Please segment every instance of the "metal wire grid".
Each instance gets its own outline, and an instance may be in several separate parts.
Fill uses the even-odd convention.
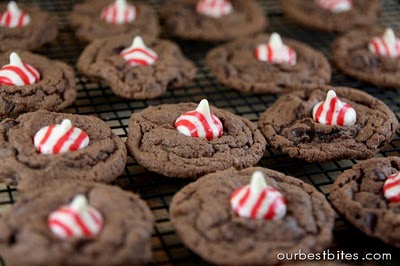
[[[194,61],[200,70],[193,82],[184,88],[170,90],[157,99],[141,101],[132,101],[120,98],[114,95],[109,88],[92,82],[77,73],[78,99],[66,112],[97,116],[102,119],[125,141],[127,135],[127,123],[132,113],[137,112],[151,105],[192,101],[197,102],[206,97],[215,106],[229,110],[256,123],[260,114],[278,98],[276,96],[244,94],[220,85],[206,67],[204,61],[205,53],[217,44],[207,44],[190,41],[174,40],[180,45],[187,57]],[[125,172],[114,184],[139,194],[148,203],[156,218],[155,231],[151,240],[153,248],[153,265],[203,265],[207,264],[184,247],[175,233],[168,216],[169,204],[173,195],[190,181],[166,178],[156,174],[150,173],[129,157]],[[327,196],[332,184],[341,172],[352,167],[358,161],[352,160],[345,160],[326,163],[307,163],[292,158],[268,147],[259,165],[273,169],[299,178],[315,187]],[[43,48],[38,52],[51,58],[62,60],[74,65],[85,45],[76,39],[68,24],[67,15],[76,1],[61,0],[21,1],[35,4],[58,15],[60,34],[56,42]],[[391,265],[400,263],[400,256],[395,254],[397,250],[378,241],[367,237],[338,217],[335,227],[335,242],[330,251],[342,251],[361,254],[381,252],[390,252],[393,260],[375,262],[359,261],[359,265]],[[330,59],[330,44],[336,36],[329,33],[315,32],[298,27],[284,17],[277,0],[260,1],[270,20],[269,32],[276,31],[287,37],[298,39],[321,51]],[[385,102],[395,113],[398,118],[400,113],[400,91],[380,89],[345,76],[334,69],[332,84],[355,87],[369,93]],[[383,26],[400,28],[400,1],[384,0],[384,11],[379,23]],[[18,198],[19,194],[14,188],[0,184],[0,213]],[[399,156],[400,146],[400,136],[398,132],[392,142],[376,157]],[[157,9],[161,0],[146,1]]]

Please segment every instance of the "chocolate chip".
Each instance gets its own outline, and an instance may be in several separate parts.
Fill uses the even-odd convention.
[[[374,229],[377,223],[378,218],[376,214],[372,213],[368,213],[364,218],[364,225],[372,231],[374,231]]]
[[[293,129],[291,133],[292,133],[292,135],[298,138],[300,138],[304,137],[305,133],[306,135],[306,130],[303,128],[295,128],[297,129]]]

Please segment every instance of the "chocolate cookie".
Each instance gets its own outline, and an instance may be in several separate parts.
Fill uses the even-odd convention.
[[[343,173],[338,177],[333,185],[330,197],[332,203],[339,213],[343,215],[348,221],[369,236],[375,237],[389,244],[400,247],[400,233],[397,229],[398,225],[398,202],[392,202],[385,197],[385,183],[389,178],[393,174],[397,175],[400,170],[400,157],[388,157],[386,158],[376,158],[367,160],[359,163]]]
[[[24,51],[20,51],[18,54],[24,63],[26,63],[37,69],[40,74],[40,80],[34,84],[21,86],[9,85],[5,85],[0,82],[0,118],[4,118],[16,114],[23,112],[34,111],[41,109],[45,109],[51,111],[59,111],[71,105],[75,100],[77,95],[74,71],[70,66],[60,61],[55,60],[51,60],[43,56]],[[0,54],[0,67],[7,65],[10,61],[10,51]]]
[[[297,61],[295,65],[283,64],[276,64],[260,61],[256,57],[255,50],[258,45],[268,42],[270,35],[262,34],[255,37],[238,40],[220,46],[209,51],[206,58],[207,65],[219,81],[226,86],[245,92],[274,94],[279,93],[284,93],[299,89],[322,84],[329,83],[331,76],[331,69],[329,64],[323,54],[300,42],[294,40],[283,38],[283,42],[297,53]]]
[[[27,191],[43,186],[55,179],[82,179],[103,182],[111,182],[123,172],[126,163],[127,155],[126,148],[122,140],[112,132],[108,125],[96,117],[70,114],[53,113],[46,111],[38,111],[22,115],[16,119],[6,119],[0,122],[0,181],[10,185],[17,185],[19,190]],[[89,138],[89,145],[84,149],[58,154],[44,154],[38,151],[34,145],[33,140],[39,130],[47,126],[54,124],[60,124],[65,119],[69,119],[72,123],[72,125],[86,132]]]
[[[127,1],[128,4],[133,4],[136,14],[134,20],[132,21],[121,24],[107,22],[101,17],[102,12],[107,6],[116,2],[112,0],[88,0],[74,6],[70,18],[71,26],[75,29],[77,37],[81,40],[86,42],[90,42],[98,38],[110,37],[122,34],[143,35],[143,34],[155,37],[159,35],[159,30],[158,17],[156,13],[150,6],[146,4]]]
[[[138,113],[134,113],[129,120],[129,132],[126,144],[129,152],[138,163],[151,171],[159,173],[165,176],[185,178],[196,178],[205,174],[232,167],[241,169],[256,164],[261,158],[265,150],[265,140],[257,128],[248,120],[217,108],[211,107],[211,111],[223,124],[223,135],[212,140],[190,137],[180,133],[174,126],[175,121],[184,113],[196,109],[196,103],[180,103],[149,107]]]
[[[31,50],[35,50],[47,43],[48,43],[56,39],[58,33],[56,17],[36,7],[29,7],[22,4],[18,4],[19,9],[23,12],[25,12],[25,17],[30,16],[30,22],[23,26],[11,27],[3,25],[0,26],[0,51],[5,51],[10,49]],[[4,14],[0,17],[6,17],[5,12],[7,12],[7,3],[2,3],[0,6],[0,14]]]
[[[394,58],[377,56],[368,49],[368,45],[373,37],[381,36],[384,32],[384,29],[376,28],[367,28],[369,29],[355,30],[350,32],[338,38],[333,45],[332,59],[339,69],[345,73],[358,79],[364,81],[380,86],[397,89],[400,87],[400,66],[398,58]],[[395,35],[400,36],[400,31],[397,31]]]
[[[116,95],[130,99],[149,99],[157,97],[164,93],[169,88],[173,88],[183,86],[192,80],[196,74],[197,69],[193,63],[184,57],[179,47],[174,43],[168,40],[152,39],[144,36],[144,43],[157,54],[158,58],[152,65],[140,66],[132,66],[120,55],[121,51],[131,46],[134,35],[120,35],[120,36],[96,40],[86,47],[78,60],[77,67],[82,74],[90,78],[99,79],[108,84]]]
[[[259,126],[269,145],[287,154],[291,157],[298,158],[311,162],[322,162],[345,159],[366,159],[372,157],[387,145],[394,135],[398,127],[398,121],[393,112],[382,102],[364,92],[354,89],[343,87],[320,86],[315,88],[301,90],[282,96],[260,116]],[[328,90],[334,90],[340,100],[352,106],[356,113],[357,117],[354,125],[349,126],[331,125],[326,125],[315,122],[313,118],[313,108],[326,97]]]
[[[0,222],[0,254],[8,265],[134,265],[145,264],[151,260],[152,255],[150,239],[153,228],[154,217],[145,202],[136,194],[124,191],[117,187],[81,181],[58,182],[49,187],[43,188],[31,193],[26,193],[9,209],[3,213]],[[81,194],[87,197],[88,203],[98,211],[104,220],[101,230],[96,236],[81,238],[61,239],[51,231],[48,222],[49,217],[57,208],[70,203],[77,194]],[[68,172],[62,172],[61,176]]]
[[[218,18],[201,14],[196,11],[196,6],[199,1],[195,0],[171,0],[165,2],[160,11],[160,15],[164,20],[167,31],[176,36],[185,39],[205,41],[225,41],[260,32],[266,29],[267,23],[267,19],[262,8],[253,0],[230,0],[233,10],[232,12]],[[217,3],[214,8],[219,8]]]
[[[278,259],[278,253],[294,253],[300,250],[305,253],[313,253],[322,251],[330,245],[332,238],[332,233],[334,222],[334,213],[324,196],[311,186],[299,180],[272,170],[257,167],[240,170],[230,169],[210,174],[186,186],[173,197],[170,207],[171,221],[178,235],[185,245],[204,259],[212,263],[224,265],[273,265],[283,262]],[[235,213],[231,206],[230,201],[237,189],[248,184],[252,175],[256,171],[261,171],[265,176],[268,185],[272,186],[282,194],[286,201],[286,215],[282,219],[274,220],[257,219],[242,217]]]
[[[315,0],[281,0],[282,9],[286,16],[302,26],[314,29],[333,32],[344,32],[357,27],[372,25],[375,23],[381,12],[381,5],[379,0],[355,0],[351,1],[353,6],[350,10],[336,13],[321,7],[317,4]]]

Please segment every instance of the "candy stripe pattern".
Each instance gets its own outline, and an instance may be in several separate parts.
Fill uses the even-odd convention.
[[[67,119],[62,121],[62,125],[53,125],[47,126],[39,130],[36,134],[34,138],[34,144],[38,152],[42,154],[57,154],[64,153],[70,151],[74,151],[82,149],[88,146],[89,142],[89,138],[87,133],[78,128],[73,127],[70,120]]]
[[[179,117],[175,122],[175,126],[179,132],[187,136],[198,138],[205,138],[208,140],[212,140],[222,136],[223,132],[223,127],[221,122],[218,117],[210,113],[209,105],[207,100],[202,100],[196,110],[188,112]]]
[[[15,86],[21,86],[33,84],[37,83],[40,79],[40,73],[35,68],[30,65],[23,63],[17,53],[14,52],[10,54],[10,64],[3,66],[0,70],[0,85]]]
[[[391,202],[400,203],[400,173],[396,173],[388,177],[385,182],[383,188],[383,193],[386,199],[387,199]]]
[[[82,195],[77,195],[74,199],[70,205],[64,206],[51,213],[48,220],[48,225],[51,231],[58,237],[63,239],[68,238],[79,238],[96,236],[101,230],[103,226],[103,218],[101,214],[94,208],[88,205],[86,197]]]
[[[326,101],[321,102],[314,106],[313,111],[313,118],[315,122],[326,125],[350,126],[356,123],[356,113],[354,109],[349,104],[341,102],[338,98],[333,90],[330,90],[327,95]]]
[[[384,32],[383,36],[375,37],[370,41],[369,45],[369,49],[370,51],[378,56],[396,58],[400,58],[400,39],[396,38],[394,33],[392,29],[386,29],[385,34]]]
[[[108,23],[113,24],[124,24],[129,23],[135,20],[137,12],[135,6],[128,4],[127,4],[125,0],[116,0],[113,4],[109,5],[102,10],[101,14],[101,18]]]
[[[254,219],[277,220],[282,219],[286,214],[286,201],[280,192],[274,188],[267,185],[262,172],[256,171],[253,175],[250,184],[242,187],[234,191],[230,198],[230,204],[235,213],[241,217]]]
[[[120,54],[120,55],[129,65],[134,66],[146,66],[154,64],[157,60],[158,56],[156,52],[148,48],[144,43],[142,38],[138,36],[136,37],[135,37],[131,46],[123,50]]]
[[[233,8],[231,3],[229,1],[225,0],[200,0],[197,5],[196,7],[196,11],[200,14],[215,18],[219,18],[223,16],[227,15],[233,12]]]
[[[323,8],[335,13],[344,12],[352,9],[353,5],[351,0],[315,0],[316,4]]]
[[[31,20],[30,15],[26,13],[26,12],[19,9],[17,5],[14,1],[10,1],[5,12],[0,14],[0,26],[5,27],[12,28],[21,27],[25,26],[29,24]]]
[[[287,46],[283,44],[279,34],[273,33],[270,38],[268,44],[261,44],[256,47],[255,52],[255,56],[259,61],[278,64],[282,63],[286,63],[292,65],[296,65],[296,54],[294,50]]]

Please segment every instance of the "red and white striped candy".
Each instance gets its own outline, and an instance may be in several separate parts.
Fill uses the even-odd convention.
[[[197,2],[196,10],[197,12],[204,15],[215,18],[219,18],[225,15],[227,15],[233,12],[233,7],[230,1],[224,0],[201,0]]]
[[[33,84],[37,83],[40,79],[40,75],[39,71],[32,66],[28,64],[23,63],[21,59],[16,52],[12,52],[10,55],[10,63],[3,66],[0,70],[0,85],[15,86],[20,86]]]
[[[315,0],[316,4],[323,8],[335,13],[343,12],[351,10],[353,6],[353,4],[352,0]]]
[[[370,41],[369,46],[368,46],[370,51],[378,56],[396,58],[400,58],[400,39],[396,37],[392,29],[388,28],[384,32],[383,36],[375,37]]]
[[[34,139],[34,145],[39,153],[44,154],[57,154],[64,153],[70,151],[74,151],[82,149],[89,145],[89,138],[86,132],[78,128],[73,126],[70,120],[66,119],[60,124],[55,124],[45,127],[41,129],[35,134]]]
[[[355,109],[348,104],[340,101],[333,90],[330,90],[327,94],[326,100],[318,103],[314,106],[313,111],[313,118],[315,122],[326,125],[350,126],[355,124],[357,118]]]
[[[100,212],[88,204],[87,198],[83,195],[77,195],[69,205],[63,206],[51,213],[48,219],[48,225],[53,234],[62,239],[71,238],[95,237],[101,230],[104,223],[103,218]]]
[[[109,5],[104,8],[101,13],[101,18],[108,23],[113,24],[124,24],[129,23],[135,20],[137,12],[136,7],[127,3],[126,0],[116,0],[115,3]]]
[[[283,44],[280,35],[276,33],[272,33],[269,39],[269,44],[261,44],[257,46],[255,50],[255,54],[256,58],[260,61],[271,63],[279,64],[284,63],[292,65],[296,65],[296,52],[289,47]]]
[[[287,209],[286,206],[286,201],[281,193],[273,187],[267,185],[265,178],[262,172],[258,171],[255,171],[252,176],[250,184],[242,187],[234,191],[230,198],[230,204],[235,213],[241,217],[256,219],[275,220],[282,219],[286,214]]]
[[[146,66],[154,64],[157,61],[158,57],[157,53],[149,48],[145,45],[142,38],[138,36],[136,36],[133,41],[132,45],[129,47],[123,50],[120,54],[121,58],[122,56],[126,62],[132,66]]]
[[[179,132],[187,136],[199,138],[205,138],[208,140],[212,140],[222,136],[223,132],[223,126],[221,121],[216,116],[211,114],[209,105],[207,100],[203,99],[199,104],[196,110],[185,113],[178,118],[175,123],[175,126]]]
[[[0,26],[10,28],[21,27],[25,26],[29,24],[31,20],[30,15],[26,13],[26,12],[19,9],[17,5],[14,1],[10,1],[7,6],[7,10],[3,13],[0,14]]]
[[[383,187],[383,191],[385,198],[392,202],[399,203],[400,201],[400,173],[396,173],[388,177],[385,182]]]

